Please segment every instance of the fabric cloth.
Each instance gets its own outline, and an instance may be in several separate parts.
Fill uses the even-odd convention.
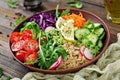
[[[118,33],[117,36],[118,37],[118,41],[116,43],[112,43],[107,49],[100,59],[94,64],[88,66],[75,73],[64,74],[60,75],[56,75],[44,74],[36,72],[30,72],[25,75],[22,79],[23,80],[120,80],[120,33]]]

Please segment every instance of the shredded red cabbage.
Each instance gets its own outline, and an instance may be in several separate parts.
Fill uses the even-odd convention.
[[[32,17],[30,18],[30,22],[33,21],[34,21],[39,25],[42,30],[44,30],[48,27],[51,26],[55,27],[56,20],[55,13],[48,13],[50,14],[43,13],[39,13],[41,14],[36,14]]]

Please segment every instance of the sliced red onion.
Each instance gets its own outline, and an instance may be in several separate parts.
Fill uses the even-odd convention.
[[[55,28],[51,26],[48,26],[45,30],[46,34],[47,33],[51,30]]]
[[[59,66],[62,62],[62,56],[60,56],[56,62],[52,64],[53,65],[49,67],[51,68],[48,69],[53,70],[54,70],[59,67]]]

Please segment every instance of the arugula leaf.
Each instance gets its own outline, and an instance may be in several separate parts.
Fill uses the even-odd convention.
[[[54,54],[58,54],[59,55],[58,58],[61,54],[62,55],[64,60],[68,59],[67,58],[67,53],[65,49],[61,46],[59,46],[55,48],[52,54],[53,55]]]
[[[33,35],[33,39],[36,40],[39,38],[39,33],[41,29],[40,28],[36,22],[34,21],[30,22],[28,22],[23,25],[24,27],[20,29],[20,33],[21,33],[25,30],[27,29],[31,30]]]
[[[26,18],[25,17],[24,15],[21,16],[19,16],[16,20],[13,25],[15,27]]]
[[[70,9],[68,7],[66,10],[62,11],[61,16],[63,16],[69,13],[70,11]]]
[[[58,8],[59,10],[59,5],[57,5],[56,10],[56,18],[60,17],[59,16],[59,13]]]
[[[58,41],[59,37],[54,38],[56,36],[60,36],[58,34],[59,32],[54,29],[53,31],[52,29],[52,33],[50,30],[50,33],[46,33],[46,35],[41,35],[41,33],[40,31],[39,38],[39,45],[38,58],[38,62],[37,60],[38,64],[38,68],[39,67],[42,69],[49,69],[49,68],[53,63],[57,61],[60,55],[62,55],[64,60],[68,59],[67,58],[67,53],[65,49],[61,46],[58,45]],[[54,36],[54,37],[51,37],[51,35]],[[46,41],[43,40],[46,39]],[[62,38],[61,41],[63,40]]]
[[[8,6],[12,8],[16,8],[18,4],[17,5],[18,1],[8,0],[7,5],[8,3]]]
[[[63,16],[69,13],[70,11],[70,9],[68,8],[60,13],[59,10],[59,5],[57,5],[56,10],[56,18],[58,19],[59,16]]]

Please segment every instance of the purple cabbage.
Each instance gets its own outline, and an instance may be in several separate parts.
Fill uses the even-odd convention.
[[[43,13],[39,13],[41,14],[36,14],[30,18],[30,22],[34,21],[39,25],[42,30],[44,30],[49,26],[51,26],[55,27],[56,20],[55,13],[47,13],[49,14]]]

